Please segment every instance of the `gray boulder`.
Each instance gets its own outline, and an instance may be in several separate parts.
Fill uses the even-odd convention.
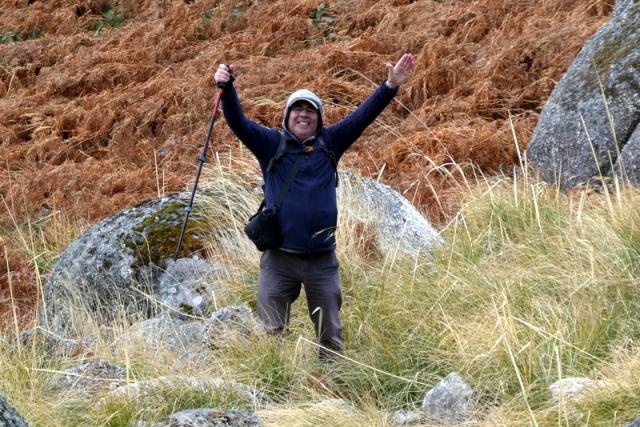
[[[640,183],[640,54],[640,3],[634,0],[617,0],[612,18],[585,45],[552,93],[543,110],[526,151],[529,162],[537,169],[546,180],[569,186],[595,182],[607,177],[615,176],[629,179],[633,183]]]
[[[232,410],[204,409],[193,409],[175,413],[160,422],[151,424],[150,427],[260,427],[263,425],[259,417],[253,413],[248,411]]]
[[[223,269],[196,258],[180,259],[176,262],[166,260],[173,257],[190,194],[183,193],[156,200],[148,201],[109,217],[87,230],[70,245],[55,265],[44,289],[45,308],[41,313],[42,321],[55,330],[66,330],[70,328],[79,313],[88,315],[97,322],[106,323],[121,317],[121,314],[152,317],[159,311],[167,310],[174,314],[182,312],[200,314],[205,312],[215,291],[215,282],[226,273]],[[181,251],[182,256],[201,252],[204,246],[203,235],[207,228],[204,219],[195,208],[189,221]]]
[[[28,425],[24,418],[8,403],[4,396],[0,395],[0,426],[13,427],[28,427]]]
[[[383,253],[393,253],[397,251],[406,254],[430,254],[434,246],[442,245],[443,241],[437,232],[426,219],[408,200],[399,193],[388,186],[350,171],[342,171],[340,175],[340,185],[338,189],[338,199],[341,211],[341,215],[353,220],[362,222],[367,225],[367,229],[372,230],[378,249]]]
[[[450,374],[425,395],[422,404],[422,410],[428,418],[441,422],[459,422],[466,421],[472,413],[474,408],[473,396],[473,392],[471,388],[456,372]]]

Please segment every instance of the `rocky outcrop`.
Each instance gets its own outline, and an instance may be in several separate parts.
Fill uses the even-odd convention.
[[[56,263],[44,289],[44,305],[41,322],[54,331],[69,330],[82,312],[99,324],[107,324],[116,319],[128,318],[134,320],[156,317],[161,311],[176,318],[208,317],[225,290],[221,283],[229,274],[225,268],[199,256],[204,248],[205,232],[208,242],[213,241],[222,248],[231,248],[239,254],[250,250],[251,244],[240,229],[246,219],[237,207],[248,208],[247,199],[258,199],[250,182],[228,188],[228,184],[200,190],[190,218],[182,247],[182,258],[173,259],[190,192],[147,202],[113,215],[93,226],[74,241]],[[389,187],[351,172],[341,173],[339,192],[342,215],[365,224],[375,238],[377,248],[383,252],[427,253],[441,242],[439,235],[420,213],[403,197]]]
[[[0,395],[0,426],[11,427],[28,427],[28,425],[24,418],[10,405],[2,395]]]
[[[548,180],[557,181],[564,186],[573,186],[596,181],[613,176],[627,178],[633,183],[640,184],[640,49],[640,3],[634,0],[618,0],[611,18],[586,44],[566,73],[555,88],[544,108],[527,150],[528,161]]]

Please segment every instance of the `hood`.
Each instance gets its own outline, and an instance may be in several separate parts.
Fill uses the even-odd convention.
[[[300,89],[291,94],[287,100],[284,111],[284,116],[282,125],[285,130],[290,131],[287,124],[291,108],[297,101],[306,101],[315,107],[318,112],[318,121],[317,132],[319,132],[323,125],[323,119],[324,113],[322,101],[320,99],[316,94],[309,90],[305,89]]]

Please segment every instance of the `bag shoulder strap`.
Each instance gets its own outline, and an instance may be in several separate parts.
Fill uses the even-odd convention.
[[[293,181],[299,170],[303,160],[303,156],[299,156],[296,160],[289,174],[285,183],[278,193],[274,206],[278,210],[280,209],[285,196],[289,189],[289,188]]]
[[[303,159],[300,155],[297,159],[288,175],[284,185],[283,186],[276,197],[274,207],[279,210],[281,207],[283,200],[300,168]],[[285,134],[284,131],[281,135],[279,144],[275,154],[270,161],[267,168],[266,173],[270,172],[276,162],[284,155],[288,148]],[[262,210],[266,205],[266,200],[263,199],[258,211]]]

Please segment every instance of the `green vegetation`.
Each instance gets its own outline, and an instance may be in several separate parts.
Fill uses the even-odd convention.
[[[169,352],[151,353],[121,336],[129,332],[125,324],[110,336],[103,329],[92,353],[135,368],[137,380],[173,375],[223,378],[257,387],[275,400],[278,406],[257,408],[266,425],[391,425],[390,416],[398,408],[417,407],[426,391],[454,370],[471,384],[479,401],[478,425],[617,425],[634,419],[640,411],[640,301],[636,296],[640,277],[640,192],[636,189],[594,192],[588,190],[569,194],[526,177],[515,180],[502,177],[466,190],[465,203],[460,212],[441,232],[446,243],[429,256],[383,254],[371,248],[371,235],[362,231],[363,218],[354,218],[342,204],[338,252],[343,286],[343,320],[348,351],[333,364],[325,367],[316,358],[317,349],[303,297],[294,304],[290,332],[283,336],[240,337],[227,347],[208,350],[211,361],[207,368],[173,363],[180,355]],[[176,410],[192,407],[247,408],[238,396],[182,389],[163,392],[161,399],[124,400],[109,399],[90,411],[94,402],[78,397],[61,396],[47,387],[51,371],[79,364],[81,359],[49,357],[40,348],[24,349],[9,339],[0,341],[0,358],[5,366],[0,374],[0,390],[35,425],[83,425],[124,425],[137,418],[157,419]],[[209,255],[231,267],[230,290],[216,302],[220,306],[242,303],[254,307],[258,254],[244,243],[220,245],[220,237],[212,234]],[[229,239],[241,231],[242,221],[234,225],[220,219],[227,214],[244,219],[258,199],[249,179],[217,170],[229,189],[225,203],[219,203],[224,194],[202,201],[208,224],[224,225],[224,235]],[[554,402],[547,387],[559,379],[573,376],[605,380],[610,386],[586,393],[584,400]],[[348,412],[338,405],[319,407],[317,401],[340,397],[351,401],[356,411]]]
[[[24,32],[18,33],[14,31],[0,31],[0,44],[4,44],[29,40],[37,39],[43,36],[43,33],[41,29],[37,27],[35,27]]]
[[[185,215],[185,209],[189,203],[184,200],[176,200],[167,204],[158,212],[156,217],[148,217],[131,230],[134,232],[123,244],[134,251],[138,258],[138,265],[147,265],[151,262],[161,266],[163,259],[174,255]],[[184,256],[203,250],[204,245],[201,235],[206,226],[201,216],[196,213],[190,216],[184,236],[180,254]]]
[[[202,16],[201,21],[201,26],[196,27],[196,34],[199,41],[203,41],[206,40],[206,29],[209,24],[210,21],[212,16],[212,12],[211,10],[207,10]]]
[[[314,27],[320,32],[312,38],[318,43],[323,43],[327,40],[331,41],[335,40],[336,36],[335,31],[336,19],[330,16],[329,8],[325,3],[321,3],[317,8],[313,8],[310,13]]]
[[[121,10],[110,6],[111,5],[106,4],[103,9],[102,15],[85,26],[85,30],[99,34],[104,30],[110,28],[117,28],[122,27],[125,23],[125,18]]]

